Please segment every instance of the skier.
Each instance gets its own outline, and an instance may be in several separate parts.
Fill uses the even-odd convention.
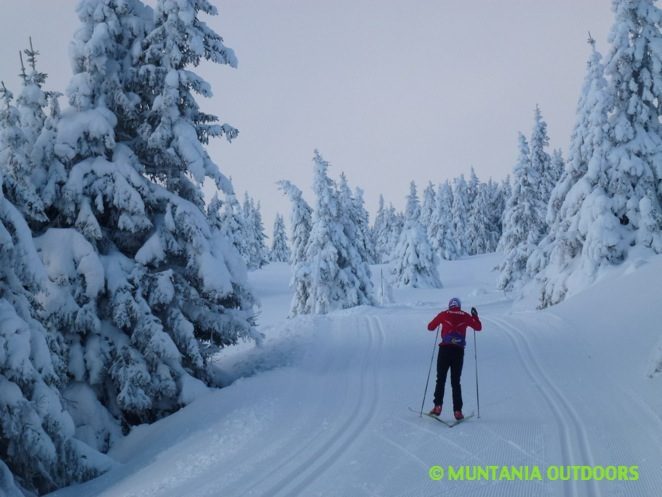
[[[434,396],[434,407],[429,414],[436,416],[441,415],[447,373],[450,367],[454,417],[458,421],[464,418],[462,411],[463,404],[460,381],[464,356],[464,350],[466,343],[466,330],[468,326],[479,332],[483,328],[478,316],[477,310],[472,306],[471,315],[461,310],[461,301],[455,297],[449,300],[448,309],[438,314],[428,325],[428,330],[433,332],[440,324],[442,328],[441,333],[442,340],[439,347],[437,366],[437,381]]]

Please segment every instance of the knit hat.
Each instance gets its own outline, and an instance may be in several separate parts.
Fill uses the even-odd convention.
[[[461,302],[459,298],[455,297],[451,298],[448,305],[449,309],[456,308],[460,309],[461,307]]]

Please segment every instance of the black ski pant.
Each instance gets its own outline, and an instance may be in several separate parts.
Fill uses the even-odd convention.
[[[453,402],[453,411],[462,410],[463,405],[460,380],[463,365],[464,353],[464,348],[457,346],[440,346],[439,349],[437,364],[437,380],[434,397],[434,405],[443,405],[445,385],[448,371],[450,368]]]

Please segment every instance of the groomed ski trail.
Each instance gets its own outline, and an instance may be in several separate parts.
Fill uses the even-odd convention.
[[[503,331],[516,349],[518,358],[529,377],[545,401],[557,424],[563,459],[562,464],[569,465],[595,465],[594,460],[587,434],[582,421],[573,407],[566,397],[540,365],[532,351],[525,332],[517,328],[504,319],[495,317],[483,318],[487,325],[495,325],[497,329]],[[579,481],[564,481],[565,493],[568,497],[600,497],[601,494],[594,481],[585,482],[585,488],[579,490]]]
[[[536,315],[536,329],[519,318],[503,315],[502,303],[479,307],[485,331],[478,333],[481,415],[450,430],[409,410],[407,406],[419,406],[429,365],[431,341],[425,325],[440,309],[433,303],[422,303],[374,308],[364,307],[297,321],[306,328],[300,354],[290,365],[245,378],[204,398],[167,419],[127,438],[122,466],[91,482],[55,493],[54,497],[214,497],[222,495],[256,497],[434,497],[509,497],[515,495],[543,497],[653,496],[657,475],[643,474],[637,485],[616,482],[510,481],[432,481],[428,474],[430,466],[538,466],[543,470],[550,465],[631,464],[637,454],[636,444],[651,439],[639,460],[654,460],[660,435],[643,433],[634,441],[618,439],[619,455],[606,459],[613,446],[603,427],[615,429],[617,418],[598,409],[595,420],[589,414],[598,394],[583,403],[576,398],[585,391],[566,381],[577,371],[586,372],[591,390],[598,390],[613,380],[582,369],[566,371],[581,353],[582,343],[570,351],[550,348],[572,325]],[[473,342],[469,340],[462,377],[465,412],[475,411]],[[631,413],[638,403],[625,395],[615,411]],[[434,367],[425,406],[431,406],[435,377]],[[560,356],[572,356],[560,367],[552,367]],[[655,416],[647,411],[642,415],[651,419]],[[447,384],[446,402],[452,392]]]

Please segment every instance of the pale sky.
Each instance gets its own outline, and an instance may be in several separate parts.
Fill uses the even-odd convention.
[[[201,72],[212,83],[214,98],[200,102],[202,108],[240,129],[239,138],[231,144],[217,142],[209,150],[222,172],[231,177],[240,199],[246,190],[262,203],[266,231],[270,237],[275,211],[289,216],[289,203],[276,188],[277,180],[288,179],[301,186],[310,202],[313,148],[318,148],[331,165],[334,178],[344,170],[351,185],[363,187],[369,211],[374,214],[380,192],[399,209],[403,208],[410,180],[416,180],[421,191],[428,181],[438,182],[475,169],[480,179],[500,179],[510,172],[515,161],[518,130],[530,134],[534,108],[538,103],[547,122],[552,145],[563,149],[565,157],[589,48],[585,41],[589,30],[603,53],[607,50],[607,35],[613,18],[608,0],[213,0],[221,15],[203,19],[214,27],[239,57],[239,69],[205,66]],[[11,90],[18,90],[18,50],[26,47],[29,34],[41,54],[40,69],[49,74],[48,88],[64,91],[71,75],[67,46],[78,23],[75,12],[76,0],[3,0],[0,21],[0,77]]]

